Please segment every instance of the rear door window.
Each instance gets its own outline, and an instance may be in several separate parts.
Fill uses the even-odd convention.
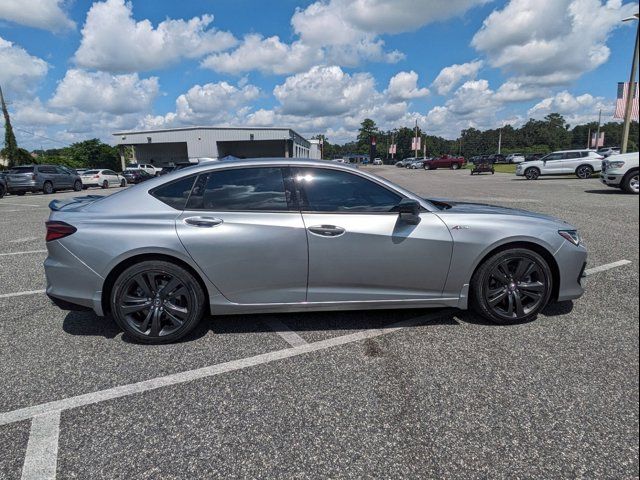
[[[33,173],[34,171],[34,167],[32,166],[21,166],[19,167],[15,167],[11,169],[9,173],[14,174],[20,174]]]
[[[194,209],[216,211],[289,211],[288,197],[285,187],[282,169],[278,167],[257,167],[255,168],[242,168],[214,171],[200,176],[194,187],[187,209]]]
[[[42,166],[38,167],[38,172],[44,174],[54,174],[58,173],[55,167],[47,166]]]

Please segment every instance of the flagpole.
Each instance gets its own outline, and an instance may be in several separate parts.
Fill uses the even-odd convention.
[[[640,22],[639,22],[636,35],[630,78],[628,86],[625,113],[621,151],[623,154],[627,152],[629,132],[633,100],[635,95],[635,85],[636,71],[638,67],[638,45],[640,34]],[[638,13],[631,19],[635,17],[636,21],[638,20]]]
[[[414,144],[414,158],[417,159],[418,151],[418,136],[417,138],[418,126],[417,121],[416,119],[415,125]]]

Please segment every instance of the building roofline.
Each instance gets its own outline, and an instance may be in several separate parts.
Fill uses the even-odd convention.
[[[177,131],[200,130],[243,130],[256,131],[260,130],[277,131],[290,131],[302,138],[306,138],[293,129],[288,127],[227,127],[205,126],[191,126],[189,127],[181,127],[160,129],[131,131],[121,131],[112,133],[112,136],[116,136],[151,133],[160,133]]]

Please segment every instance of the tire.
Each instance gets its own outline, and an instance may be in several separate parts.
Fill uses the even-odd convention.
[[[639,173],[637,170],[628,173],[622,180],[622,190],[626,193],[639,195]]]
[[[126,187],[127,185],[127,183],[126,179],[122,179],[120,185],[120,187]]]
[[[524,248],[513,248],[496,253],[483,262],[473,275],[471,282],[471,306],[477,313],[493,323],[502,324],[512,324],[526,322],[534,319],[539,312],[548,304],[553,288],[553,278],[551,270],[545,259],[534,251]]]
[[[78,180],[77,179],[74,183],[73,190],[77,192],[82,190],[83,188],[82,182]]]
[[[101,186],[102,189],[107,189],[109,188],[109,184],[107,180],[104,180]]]
[[[458,170],[460,167],[460,165],[456,163],[454,163],[453,165],[452,163],[451,169],[454,170]]]
[[[53,185],[50,181],[46,181],[43,185],[43,193],[48,195],[54,193],[54,190]]]
[[[589,179],[594,172],[594,168],[589,165],[582,165],[578,167],[577,168],[575,172],[576,176],[581,179]]]
[[[527,180],[536,180],[538,179],[540,175],[540,170],[537,168],[533,167],[526,169],[524,175]]]
[[[132,338],[141,343],[152,344],[170,343],[178,340],[190,333],[203,318],[205,310],[205,296],[202,288],[194,276],[184,268],[173,263],[158,260],[142,261],[128,268],[119,275],[115,282],[111,292],[110,304],[111,312],[117,324]],[[169,287],[169,291],[163,290]]]
[[[6,192],[5,188],[1,185],[0,186],[0,198],[3,198]]]

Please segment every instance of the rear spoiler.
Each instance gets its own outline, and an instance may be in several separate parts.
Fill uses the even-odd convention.
[[[85,206],[96,201],[105,197],[98,195],[86,195],[88,196],[75,197],[68,199],[63,200],[59,199],[54,200],[49,203],[49,207],[51,211],[72,210]]]

